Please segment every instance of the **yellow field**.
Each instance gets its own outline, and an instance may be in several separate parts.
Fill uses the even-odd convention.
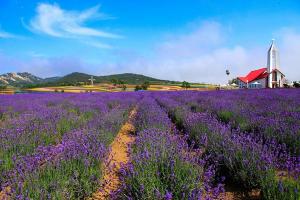
[[[4,90],[0,90],[0,94],[13,94],[14,92],[14,90],[10,89],[6,89]]]
[[[120,87],[105,83],[106,84],[97,84],[93,86],[89,85],[77,86],[66,86],[46,87],[38,88],[24,89],[21,91],[44,92],[56,92],[77,93],[98,92],[119,92],[124,90]],[[185,89],[178,85],[150,85],[148,89],[150,91],[176,91],[185,90]],[[210,85],[192,84],[191,86],[192,87],[187,90],[195,90],[202,91],[211,90],[215,90],[215,87],[212,85]],[[0,94],[12,94],[16,91],[12,89],[8,89],[6,90],[2,90],[1,89]],[[125,86],[127,87],[125,91],[134,91],[136,85],[128,84]]]

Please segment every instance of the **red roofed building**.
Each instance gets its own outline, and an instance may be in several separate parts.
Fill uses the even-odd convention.
[[[279,54],[278,50],[275,45],[273,40],[268,52],[268,56],[267,67],[254,70],[247,74],[247,76],[237,78],[239,87],[242,88],[274,88],[283,87],[283,84],[285,80],[285,76],[279,69]]]

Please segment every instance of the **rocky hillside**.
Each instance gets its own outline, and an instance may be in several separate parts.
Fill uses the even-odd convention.
[[[35,76],[27,72],[22,72],[24,73],[8,73],[0,75],[0,84],[5,85],[12,85],[29,84],[33,84],[42,82],[43,80],[42,78]]]

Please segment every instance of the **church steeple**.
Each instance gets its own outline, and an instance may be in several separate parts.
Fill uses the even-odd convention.
[[[268,79],[268,87],[271,88],[272,88],[272,71],[276,69],[279,69],[279,52],[275,44],[275,40],[273,39],[272,38],[272,43],[268,51],[267,62],[267,70],[269,74]]]
[[[272,42],[270,47],[268,51],[268,60],[267,67],[271,67],[270,68],[271,71],[275,69],[279,69],[279,53],[278,49],[275,44],[275,40],[273,39],[272,38]]]
[[[243,76],[237,77],[239,87],[242,88],[282,88],[286,82],[285,76],[281,71],[281,69],[279,69],[280,64],[279,59],[279,52],[277,47],[276,47],[274,39],[273,39],[271,44],[268,50],[267,57],[267,67],[261,68],[256,70],[252,70],[247,76]]]

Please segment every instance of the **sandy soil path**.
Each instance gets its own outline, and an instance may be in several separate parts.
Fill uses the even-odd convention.
[[[100,200],[109,198],[110,194],[117,190],[120,185],[120,181],[119,177],[118,172],[120,168],[121,164],[125,164],[128,163],[130,158],[129,154],[129,150],[130,144],[134,143],[135,137],[130,133],[134,132],[134,127],[132,121],[136,114],[136,108],[131,111],[129,116],[129,120],[123,125],[115,139],[111,145],[111,150],[107,160],[104,165],[103,169],[104,177],[102,181],[103,185],[101,186],[101,190],[97,192],[93,195],[91,199]]]
[[[98,200],[105,199],[113,192],[117,190],[119,185],[120,185],[120,181],[118,176],[118,172],[122,163],[124,164],[128,163],[129,159],[129,145],[134,141],[135,137],[130,133],[134,132],[134,127],[132,121],[136,114],[136,107],[131,112],[128,120],[122,127],[111,145],[111,150],[107,160],[105,162],[103,169],[104,176],[103,181],[102,190],[93,194],[92,199],[96,199]],[[1,191],[0,189],[0,200],[10,200],[10,195],[8,195],[11,191],[10,187],[6,187]],[[42,168],[45,164],[50,158],[40,163]],[[59,143],[56,147],[60,147]],[[53,156],[50,157],[53,158]]]
[[[0,200],[10,200],[10,196],[8,195],[11,191],[11,189],[9,186],[7,187],[0,192]]]
[[[252,200],[257,200],[261,199],[261,194],[259,190],[253,190],[250,192],[244,192],[239,189],[226,189],[225,187],[226,192],[222,193],[217,199],[218,200],[245,200],[243,199]]]

